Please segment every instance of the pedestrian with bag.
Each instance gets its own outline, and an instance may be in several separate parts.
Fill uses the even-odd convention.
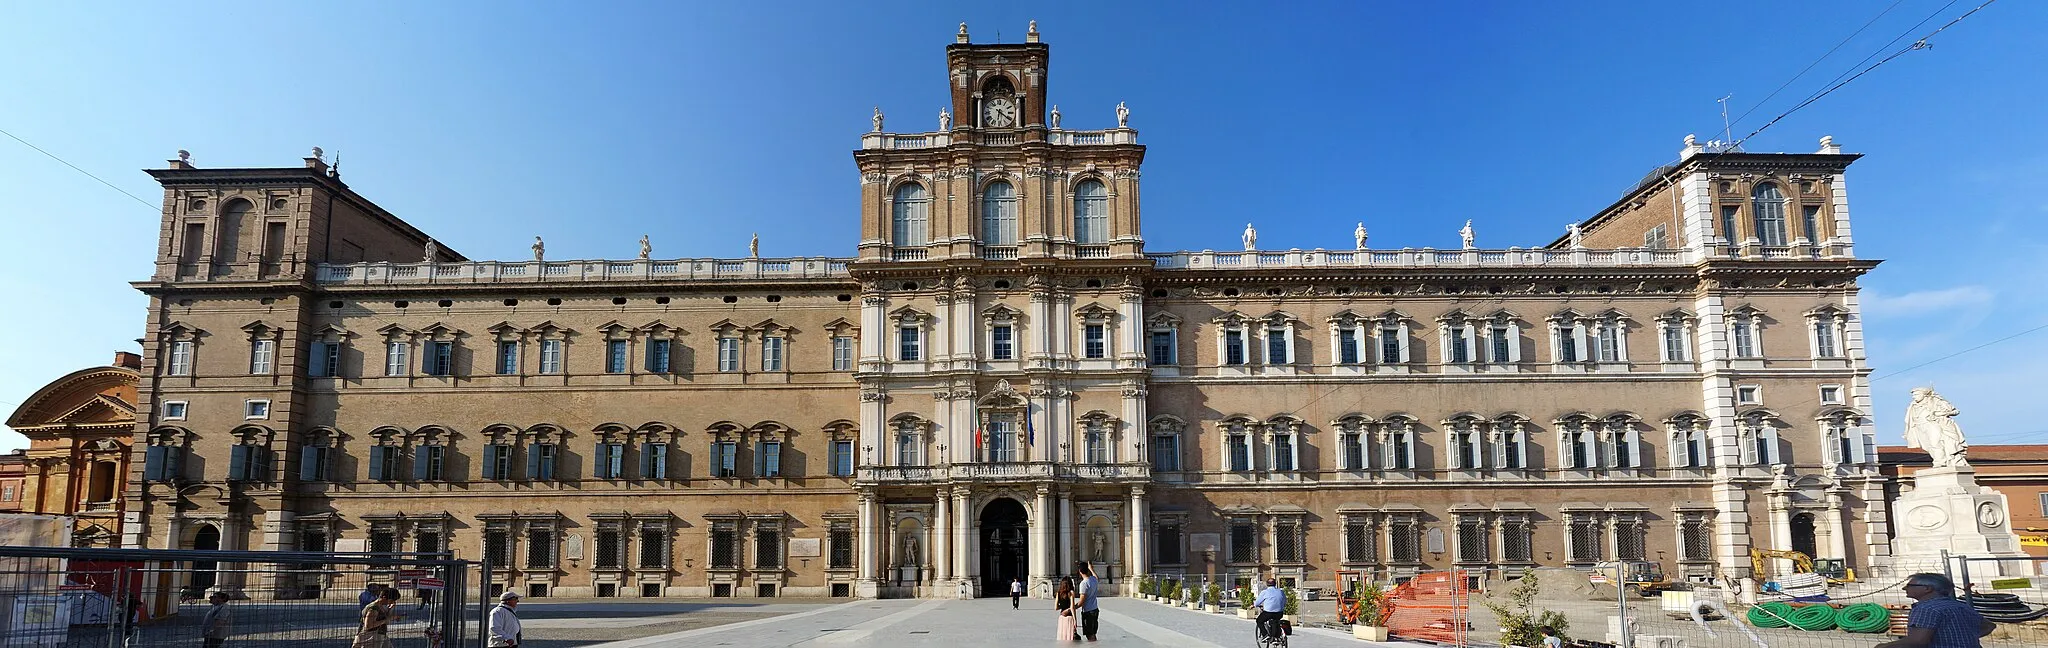
[[[399,594],[395,588],[380,588],[376,600],[362,610],[359,629],[351,648],[391,648],[392,644],[388,634],[389,626],[404,617],[393,610]]]
[[[515,610],[521,598],[516,592],[506,591],[500,596],[501,602],[491,610],[488,619],[488,635],[487,647],[492,648],[515,648],[520,644],[522,627]]]
[[[1078,638],[1077,629],[1077,619],[1075,607],[1075,587],[1073,578],[1062,578],[1054,595],[1055,609],[1057,614],[1056,631],[1057,642],[1073,642]]]

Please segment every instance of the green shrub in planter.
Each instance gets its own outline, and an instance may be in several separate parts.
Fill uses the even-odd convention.
[[[1249,586],[1240,585],[1235,591],[1238,604],[1240,608],[1249,609],[1254,605],[1255,598],[1255,594]]]
[[[1291,616],[1298,615],[1300,599],[1298,588],[1288,588],[1284,590],[1285,596],[1285,606],[1282,614]]]
[[[1212,583],[1206,587],[1205,598],[1204,602],[1208,605],[1221,605],[1221,596],[1222,590],[1220,584]]]
[[[1169,599],[1177,598],[1179,591],[1179,580],[1168,579],[1165,583],[1165,587],[1162,593],[1162,596]]]

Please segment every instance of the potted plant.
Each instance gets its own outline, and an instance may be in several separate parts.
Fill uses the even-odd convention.
[[[1202,597],[1200,591],[1196,585],[1189,584],[1184,586],[1183,599],[1188,609],[1199,609]]]
[[[1387,592],[1378,582],[1366,581],[1360,583],[1356,594],[1358,601],[1358,614],[1352,629],[1355,638],[1377,642],[1384,642],[1388,640],[1389,630],[1386,624],[1391,611],[1387,604]]]
[[[1539,646],[1543,641],[1541,628],[1548,626],[1554,629],[1566,643],[1571,641],[1566,633],[1569,627],[1568,621],[1562,613],[1537,607],[1534,601],[1539,592],[1537,575],[1533,570],[1524,573],[1515,587],[1510,590],[1505,600],[1490,599],[1484,604],[1496,617],[1501,633],[1500,643],[1504,645]]]
[[[1235,590],[1238,605],[1237,616],[1243,619],[1255,619],[1254,603],[1255,596],[1251,588],[1247,585],[1241,585]]]
[[[1221,594],[1222,590],[1220,584],[1210,583],[1206,588],[1204,597],[1205,601],[1206,611],[1210,613],[1220,613],[1221,609]]]
[[[1135,579],[1135,586],[1131,591],[1132,596],[1138,598],[1142,598],[1146,595],[1146,591],[1148,587],[1148,577],[1140,576]]]
[[[1170,605],[1172,604],[1174,599],[1179,594],[1178,581],[1169,578],[1166,582],[1161,595],[1163,600]]]
[[[1290,624],[1298,624],[1300,597],[1298,588],[1288,588],[1284,590],[1285,598],[1285,603],[1283,611],[1284,619]]]

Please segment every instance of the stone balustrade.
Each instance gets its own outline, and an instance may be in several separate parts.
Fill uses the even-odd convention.
[[[1139,463],[1095,464],[1071,464],[1051,462],[987,462],[954,464],[943,466],[863,466],[857,470],[856,480],[865,483],[927,483],[974,481],[1049,480],[1056,478],[1071,481],[1111,481],[1116,482],[1147,481],[1151,478],[1150,465]]]
[[[901,133],[867,133],[861,137],[861,148],[865,150],[910,150],[948,147],[955,143],[977,143],[984,146],[1015,146],[1022,142],[1017,132],[979,132],[968,131],[956,134],[952,132]],[[1128,127],[1103,130],[1053,130],[1046,132],[1045,141],[1049,144],[1063,146],[1088,146],[1137,144],[1137,131]]]
[[[1696,262],[1696,253],[1687,249],[1615,249],[1609,250],[1528,248],[1439,250],[1427,249],[1328,251],[1324,250],[1171,252],[1148,254],[1159,270],[1185,269],[1219,270],[1271,268],[1342,267],[1426,268],[1431,267],[1611,267],[1634,266],[1688,266]]]
[[[319,264],[314,279],[321,284],[363,285],[400,284],[464,284],[530,282],[575,282],[776,279],[789,278],[843,279],[849,277],[846,266],[850,259],[817,257],[788,258],[629,260],[526,261],[522,262],[482,261],[447,263],[411,263],[369,262],[349,264]]]

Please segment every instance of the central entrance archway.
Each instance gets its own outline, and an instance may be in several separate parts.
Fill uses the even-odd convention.
[[[1814,515],[1808,513],[1797,513],[1791,519],[1791,542],[1793,550],[1803,553],[1810,558],[1819,558]]]
[[[996,498],[985,506],[980,515],[981,594],[985,596],[1007,596],[1012,579],[1022,580],[1026,578],[1027,561],[1028,513],[1022,504],[1011,498]]]

